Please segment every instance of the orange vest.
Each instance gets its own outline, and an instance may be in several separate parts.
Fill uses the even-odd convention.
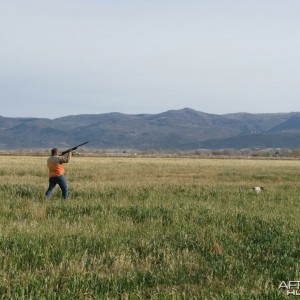
[[[64,174],[64,167],[62,163],[60,163],[57,156],[52,156],[47,159],[47,164],[49,171],[49,176],[52,177],[56,177],[60,176]]]

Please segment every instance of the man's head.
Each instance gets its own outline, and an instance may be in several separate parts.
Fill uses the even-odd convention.
[[[53,148],[52,150],[51,148],[51,155],[57,155],[58,153],[58,149],[57,148]]]

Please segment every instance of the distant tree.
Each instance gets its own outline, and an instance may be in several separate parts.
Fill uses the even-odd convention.
[[[293,149],[292,152],[293,157],[300,157],[300,149]]]

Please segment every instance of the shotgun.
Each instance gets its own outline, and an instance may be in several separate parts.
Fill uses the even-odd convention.
[[[73,151],[77,149],[79,147],[88,143],[88,142],[89,141],[85,142],[74,147],[66,150],[61,153],[60,156],[61,156],[71,151]]]

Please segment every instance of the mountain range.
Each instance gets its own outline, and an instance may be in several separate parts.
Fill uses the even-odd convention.
[[[205,113],[188,108],[177,110],[171,110],[157,114],[124,114],[115,112],[103,114],[84,114],[67,116],[54,119],[40,118],[12,118],[0,116],[0,150],[25,149],[48,149],[54,147],[61,149],[70,147],[89,140],[86,148],[97,149],[110,149],[152,151],[180,151],[200,149],[218,149],[231,148],[235,149],[250,148],[300,148],[300,113],[296,112],[286,113],[267,113],[261,114],[239,113],[225,114],[221,115]]]

